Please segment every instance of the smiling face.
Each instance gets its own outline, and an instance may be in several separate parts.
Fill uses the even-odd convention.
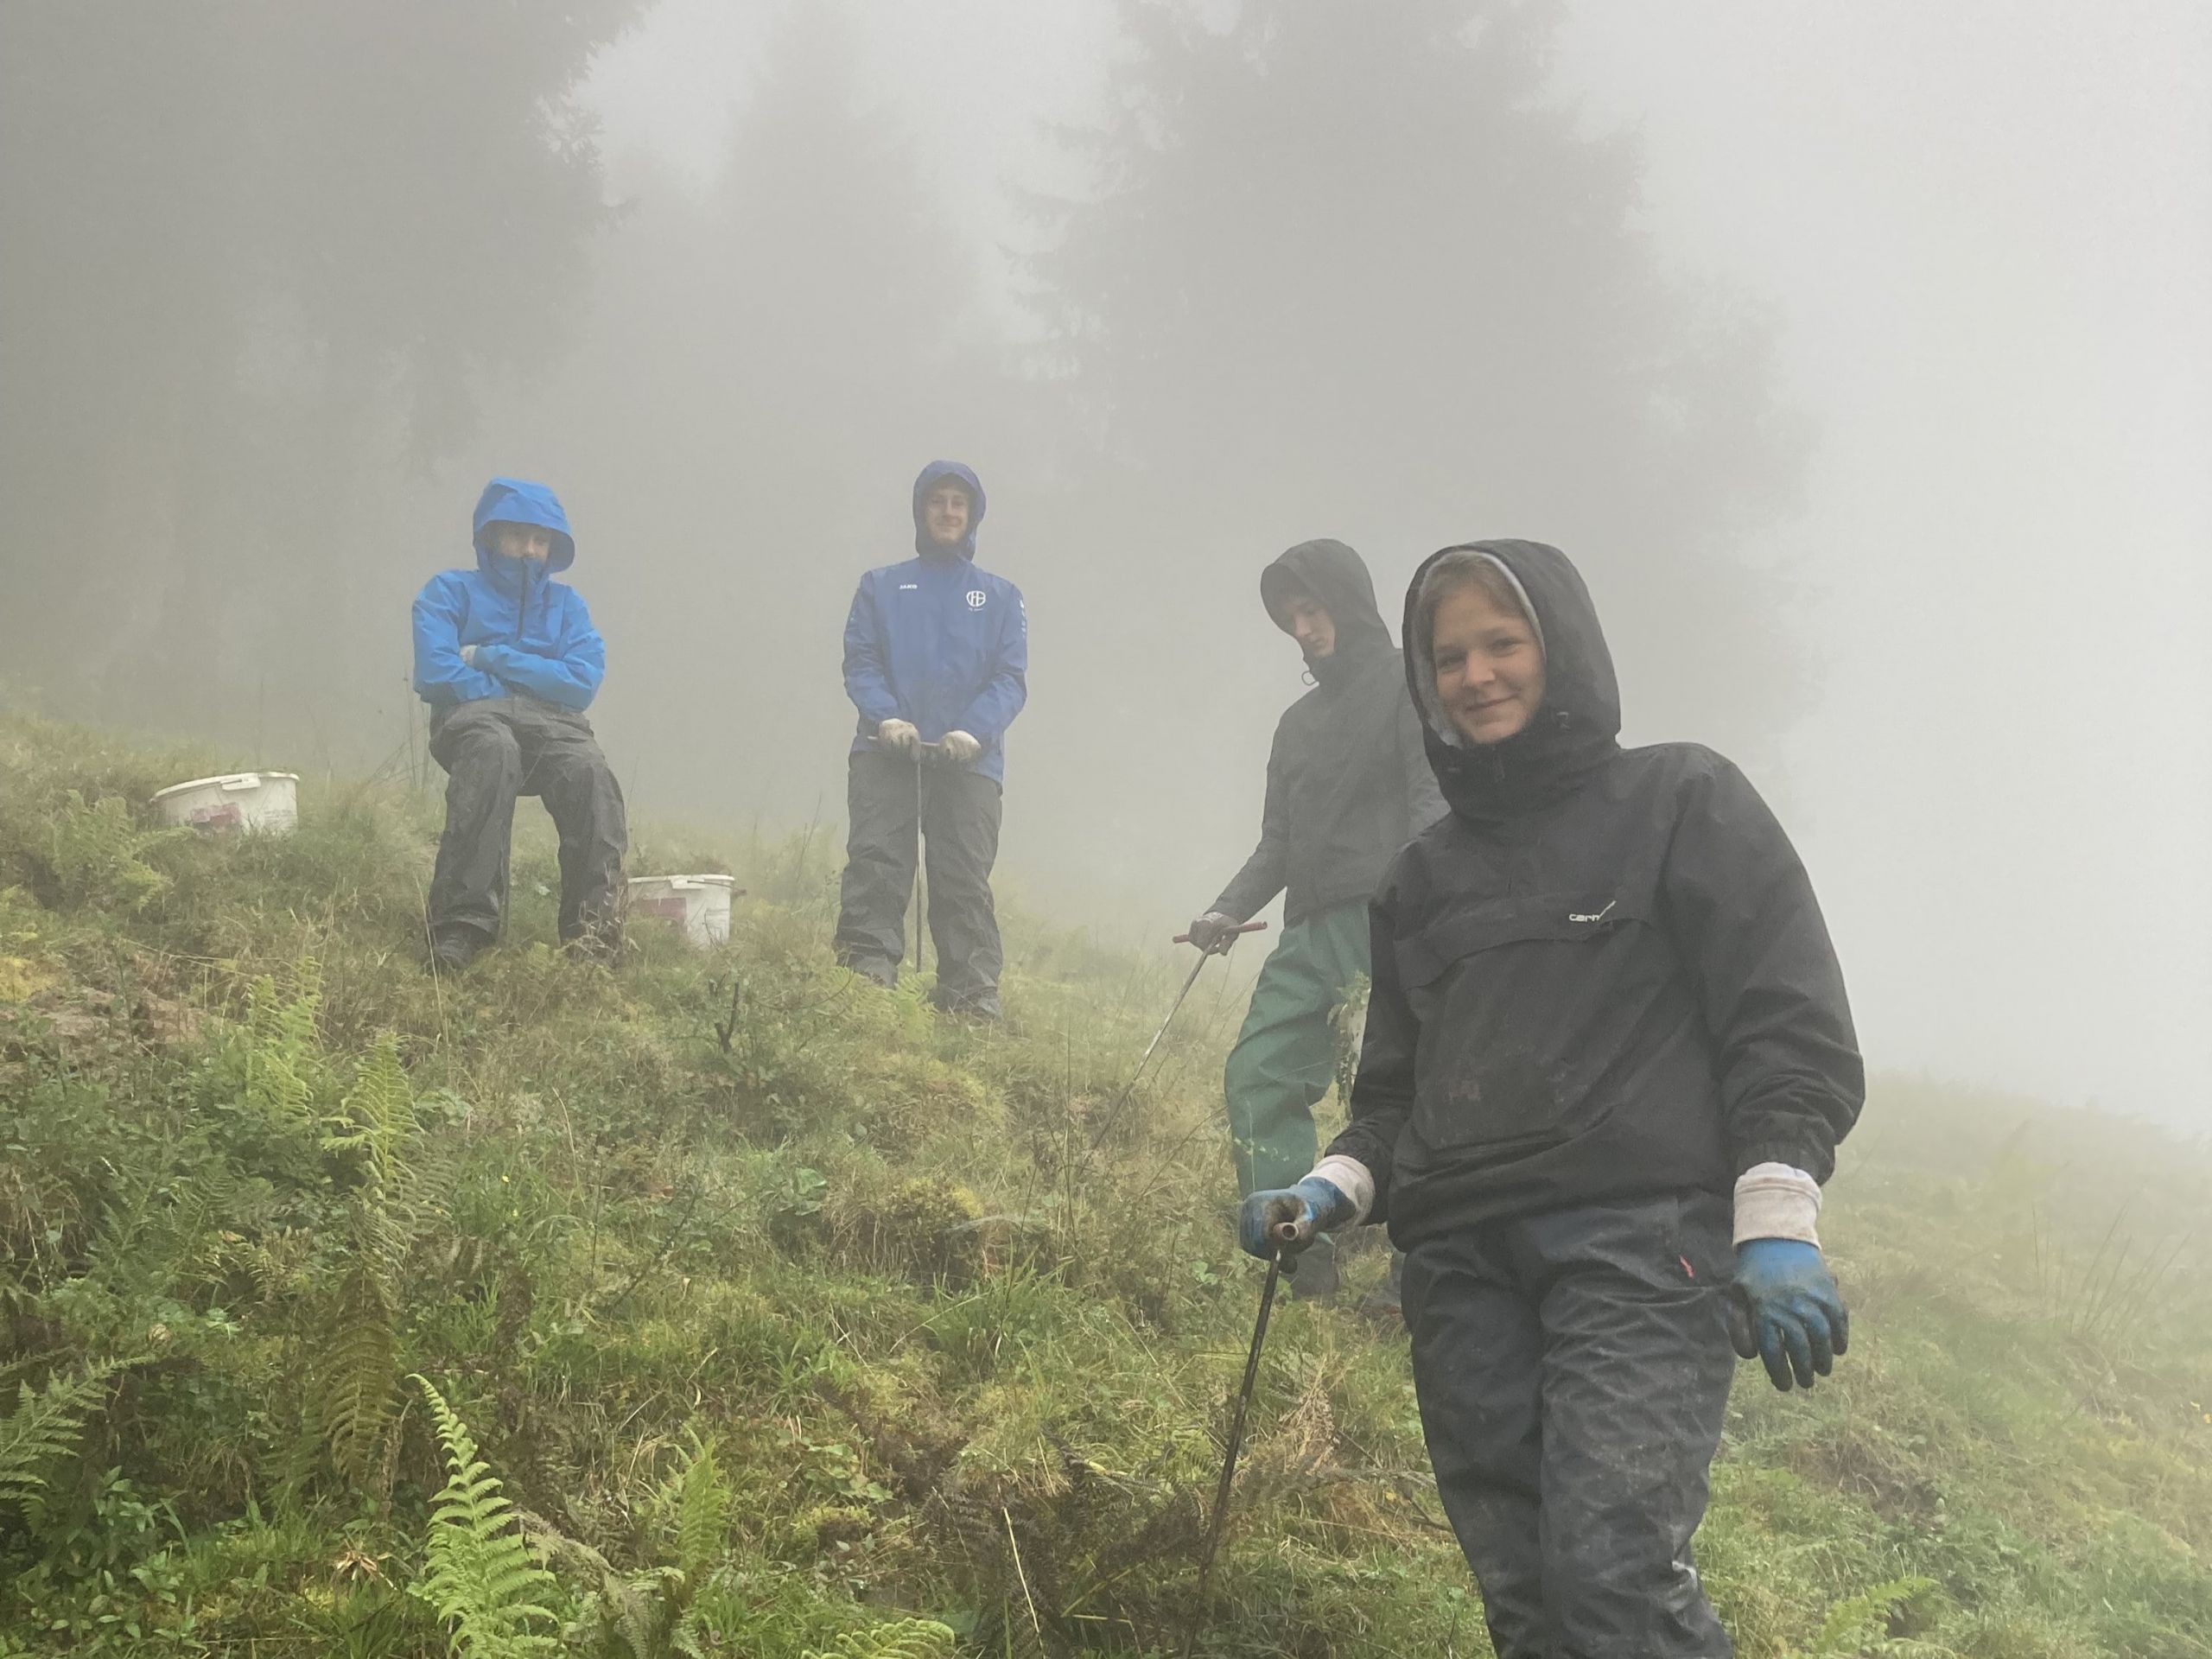
[[[1545,688],[1544,656],[1533,626],[1517,606],[1505,607],[1473,582],[1464,582],[1438,598],[1432,623],[1431,650],[1438,701],[1463,737],[1476,746],[1499,742],[1524,729],[1541,703]]]
[[[931,541],[941,546],[955,546],[963,539],[969,528],[971,512],[969,493],[957,481],[946,480],[934,485],[923,500],[925,524]]]

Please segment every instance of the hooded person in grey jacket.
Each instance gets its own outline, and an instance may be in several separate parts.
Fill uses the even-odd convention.
[[[1400,846],[1446,810],[1422,749],[1420,725],[1406,689],[1402,663],[1377,607],[1369,571],[1352,548],[1325,538],[1294,545],[1262,569],[1259,593],[1271,621],[1297,642],[1315,685],[1282,715],[1269,755],[1260,843],[1189,936],[1202,950],[1224,950],[1238,925],[1283,893],[1285,931],[1256,982],[1245,1023],[1225,1068],[1225,1091],[1240,1193],[1287,1184],[1311,1166],[1317,1141],[1313,1111],[1337,1073],[1333,1018],[1351,987],[1369,970],[1367,900]],[[1300,1255],[1291,1287],[1300,1297],[1327,1296],[1338,1287],[1333,1255],[1325,1242]]]

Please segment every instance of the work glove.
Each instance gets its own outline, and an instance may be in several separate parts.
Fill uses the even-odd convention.
[[[1730,1323],[1732,1343],[1740,1357],[1760,1358],[1777,1390],[1813,1387],[1815,1376],[1830,1375],[1834,1357],[1847,1351],[1848,1318],[1840,1294],[1816,1244],[1793,1239],[1758,1238],[1738,1243]]]
[[[899,752],[911,753],[920,746],[918,730],[912,722],[892,717],[880,722],[876,734],[877,741],[885,747]]]
[[[1289,1188],[1255,1191],[1243,1200],[1239,1219],[1239,1245],[1247,1253],[1262,1260],[1270,1260],[1278,1253],[1273,1230],[1284,1223],[1291,1224],[1299,1230],[1296,1240],[1281,1247],[1293,1256],[1310,1243],[1317,1232],[1330,1230],[1355,1218],[1354,1201],[1332,1182],[1317,1175],[1309,1175]]]
[[[947,759],[955,764],[966,765],[976,760],[982,752],[982,745],[979,740],[966,732],[957,729],[946,732],[938,746]]]
[[[1238,935],[1237,931],[1241,925],[1237,919],[1220,911],[1210,911],[1191,922],[1186,931],[1188,941],[1205,954],[1224,953]]]
[[[475,664],[476,657],[479,648],[478,645],[469,644],[460,646],[459,654],[464,664],[473,668]]]

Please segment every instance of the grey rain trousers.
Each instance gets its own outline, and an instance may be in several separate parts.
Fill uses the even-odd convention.
[[[507,913],[512,831],[517,798],[533,795],[542,798],[558,830],[561,883],[559,934],[564,943],[587,937],[605,947],[619,943],[627,821],[621,791],[585,716],[537,698],[513,696],[471,702],[438,711],[432,721],[429,751],[448,774],[446,820],[429,897],[428,924],[433,942],[456,938],[479,949],[498,939]]]
[[[1730,1201],[1698,1191],[1636,1203],[1560,1211],[1503,1221],[1417,1244],[1407,1257],[1402,1289],[1416,1389],[1440,1497],[1479,1586],[1498,1659],[1726,1659],[1732,1649],[1699,1584],[1689,1543],[1704,1512],[1735,1360],[1726,1328],[1732,1261]]]
[[[905,948],[904,917],[912,898],[918,856],[925,861],[929,931],[937,957],[938,982],[931,998],[940,1007],[996,1016],[1002,950],[988,880],[997,852],[1003,804],[996,781],[964,768],[873,749],[849,756],[848,861],[843,871],[835,949],[838,962],[886,985],[895,985]]]

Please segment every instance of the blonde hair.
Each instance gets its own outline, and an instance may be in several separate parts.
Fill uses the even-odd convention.
[[[1545,648],[1541,622],[1522,582],[1500,557],[1479,548],[1470,546],[1448,550],[1433,560],[1421,578],[1404,648],[1417,666],[1415,683],[1419,709],[1426,722],[1443,741],[1454,747],[1467,747],[1466,741],[1441,705],[1435,689],[1435,666],[1433,639],[1435,613],[1446,595],[1471,588],[1482,593],[1501,610],[1520,616],[1530,627],[1541,652]]]
[[[1485,594],[1499,609],[1521,616],[1535,633],[1541,648],[1542,642],[1542,627],[1518,578],[1494,555],[1470,548],[1449,551],[1434,560],[1423,579],[1414,616],[1416,636],[1425,658],[1431,651],[1435,613],[1444,596],[1471,587]]]

